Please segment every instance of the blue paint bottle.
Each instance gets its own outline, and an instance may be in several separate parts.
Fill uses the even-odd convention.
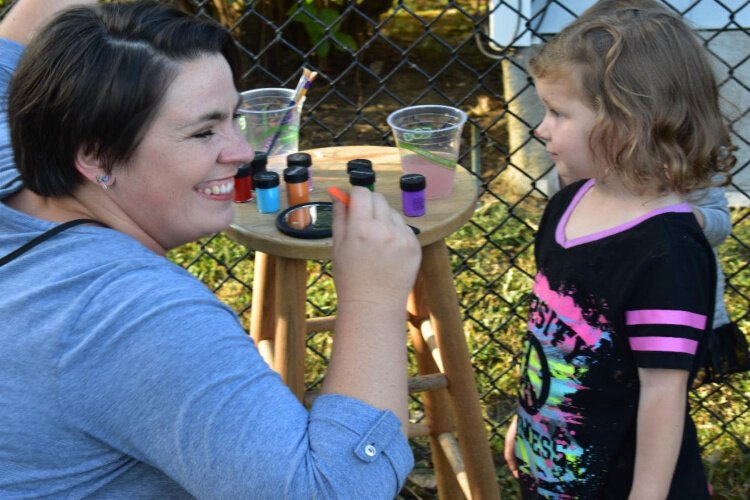
[[[258,211],[263,214],[269,213],[273,213],[279,210],[279,176],[276,172],[270,171],[256,173],[253,177],[253,183],[255,190]]]

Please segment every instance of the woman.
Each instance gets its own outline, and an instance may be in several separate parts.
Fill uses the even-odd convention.
[[[0,122],[0,257],[10,255],[0,268],[4,292],[0,310],[5,326],[0,333],[0,496],[268,498],[394,497],[414,462],[404,435],[407,417],[404,305],[419,263],[420,246],[399,215],[380,196],[354,188],[350,209],[335,205],[333,258],[339,302],[335,341],[323,394],[307,412],[262,360],[234,314],[193,277],[164,258],[166,250],[227,227],[232,217],[232,180],[237,168],[254,156],[234,122],[240,97],[233,82],[237,74],[234,44],[224,29],[155,3],[92,5],[65,10],[77,1],[20,0],[0,26],[0,87],[8,96],[7,114]],[[71,220],[78,224],[52,236],[49,231]]]

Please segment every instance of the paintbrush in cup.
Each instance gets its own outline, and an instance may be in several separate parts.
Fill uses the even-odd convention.
[[[268,146],[268,155],[271,156],[271,153],[282,132],[283,125],[288,122],[291,114],[295,108],[301,108],[301,104],[305,97],[307,91],[317,75],[317,72],[313,72],[305,67],[296,88],[293,96],[289,103],[290,108],[281,121]]]

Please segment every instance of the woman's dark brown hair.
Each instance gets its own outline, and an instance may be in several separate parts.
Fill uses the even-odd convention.
[[[25,186],[39,195],[53,197],[71,195],[82,180],[73,160],[79,151],[99,158],[107,172],[126,163],[142,139],[145,132],[159,110],[162,99],[178,72],[180,63],[208,54],[221,54],[226,58],[236,79],[238,75],[237,50],[231,37],[222,27],[208,20],[198,20],[172,7],[154,2],[108,4],[70,9],[62,13],[35,37],[24,53],[10,86],[8,101],[8,115],[14,156]]]

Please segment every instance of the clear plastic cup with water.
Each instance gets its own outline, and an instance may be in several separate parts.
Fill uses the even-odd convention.
[[[463,127],[467,118],[466,113],[456,108],[439,105],[420,105],[405,108],[395,111],[388,116],[387,122],[393,131],[397,148],[399,148],[402,168],[405,173],[421,173],[426,179],[426,197],[431,199],[448,197],[453,189]]]
[[[267,152],[269,159],[269,164],[273,164],[273,157],[282,157],[298,151],[300,120],[300,109],[291,102],[294,96],[294,90],[283,88],[263,88],[241,92],[242,101],[239,110],[240,115],[239,124],[248,142],[254,150]]]

